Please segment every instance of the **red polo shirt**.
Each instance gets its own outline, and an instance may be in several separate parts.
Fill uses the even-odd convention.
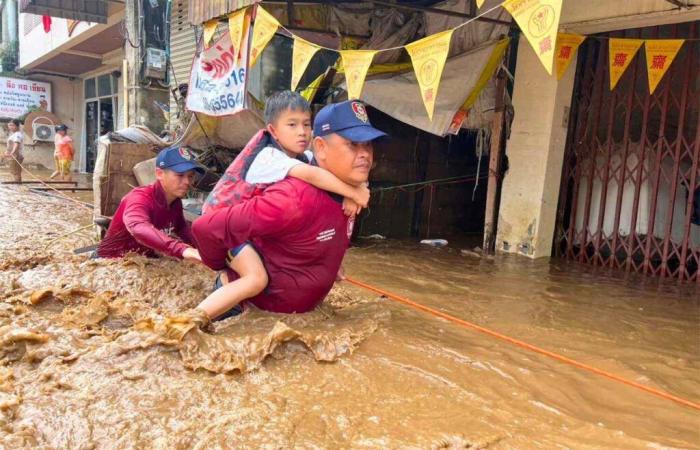
[[[167,204],[165,193],[158,181],[150,185],[135,188],[122,199],[105,236],[98,247],[97,256],[107,258],[119,258],[130,252],[134,252],[152,257],[162,254],[181,259],[184,251],[193,241],[190,228],[184,218],[181,200],[177,198],[171,205]]]
[[[258,196],[234,206],[222,208],[201,217],[194,222],[192,231],[203,262],[214,270],[226,269],[226,257],[228,250],[248,241],[253,243],[261,255],[269,275],[269,284],[265,291],[249,301],[259,308],[273,312],[298,313],[309,311],[321,303],[332,287],[349,243],[353,223],[343,214],[341,203],[326,192],[318,189],[298,179],[288,178],[269,187]],[[228,268],[230,279],[235,279],[236,274]]]

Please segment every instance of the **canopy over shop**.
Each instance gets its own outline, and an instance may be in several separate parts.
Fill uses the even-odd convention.
[[[438,5],[425,1],[423,6],[361,2],[294,4],[264,2],[260,5],[281,25],[247,73],[247,108],[233,115],[210,116],[198,113],[192,117],[179,141],[212,156],[217,146],[240,149],[261,125],[261,105],[270,93],[290,88],[295,43],[301,40],[324,47],[315,51],[298,83],[298,90],[311,101],[316,110],[326,103],[346,100],[348,96],[343,61],[334,49],[395,49],[374,54],[360,97],[370,108],[371,121],[389,132],[393,139],[379,147],[375,157],[378,163],[371,179],[375,192],[371,213],[365,216],[359,228],[362,234],[379,233],[394,237],[475,234],[479,240],[483,231],[489,161],[485,158],[492,147],[489,138],[495,125],[500,137],[493,144],[499,149],[506,100],[506,79],[497,84],[496,75],[509,49],[510,16],[497,1],[487,1],[480,11],[493,10],[465,26],[460,26],[476,16],[472,2],[461,0]],[[431,121],[409,56],[401,46],[458,26],[452,34]],[[211,8],[203,8],[199,2],[190,2],[188,18],[199,23],[213,18],[219,25],[203,24],[204,33],[198,33],[200,53],[204,34],[209,27],[210,49],[227,37],[229,28],[223,19],[230,13],[223,4],[246,7],[255,2],[206,2]],[[196,61],[189,79],[191,93],[197,69]],[[492,196],[491,212],[495,210],[496,195]],[[258,13],[252,15],[254,30]]]

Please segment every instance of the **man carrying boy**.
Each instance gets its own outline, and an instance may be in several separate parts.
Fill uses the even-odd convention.
[[[202,174],[205,170],[194,161],[191,154],[184,148],[170,147],[161,151],[156,158],[156,181],[152,184],[133,189],[122,199],[105,236],[97,249],[96,256],[106,258],[119,258],[129,253],[136,253],[151,257],[161,254],[180,259],[200,261],[199,253],[192,246],[193,241],[190,228],[184,217],[181,199],[184,198],[193,182],[196,172]]]
[[[223,281],[223,286],[202,302],[197,308],[206,319],[220,318],[236,313],[238,303],[245,298],[261,309],[284,313],[301,313],[315,308],[325,297],[335,281],[352,233],[354,220],[343,213],[342,198],[294,177],[288,177],[245,201],[207,213],[193,224],[193,233],[204,264],[215,270],[224,270],[228,279]],[[314,121],[314,162],[348,185],[359,187],[366,184],[373,161],[373,141],[387,135],[371,126],[363,104],[355,100],[324,107]],[[246,275],[246,265],[235,263],[243,250],[248,250],[263,261],[266,275],[262,293],[259,285],[254,286],[259,293],[241,298],[240,292],[251,286],[237,287],[237,281]],[[226,292],[229,286],[235,286],[234,292]],[[275,122],[283,127],[287,122]]]
[[[306,163],[314,157],[310,152],[306,152],[311,139],[311,113],[309,104],[300,94],[290,91],[283,91],[272,96],[266,101],[265,114],[267,126],[256,135],[230,166],[207,200],[203,209],[205,214],[235,205],[261,194],[268,187],[288,177],[300,179],[320,189],[344,196],[343,204],[346,215],[353,216],[368,203],[369,191],[364,184],[358,186],[347,184],[327,170]],[[217,278],[214,291],[200,306],[213,318],[218,317],[245,299],[259,295],[268,284],[269,278],[262,260],[251,242],[244,242],[235,248],[231,249],[227,265],[239,276],[229,284],[227,275],[223,272]],[[240,308],[229,313],[240,312]]]

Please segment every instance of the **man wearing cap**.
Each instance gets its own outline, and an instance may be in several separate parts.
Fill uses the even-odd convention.
[[[136,253],[151,257],[166,255],[176,258],[201,261],[198,251],[192,246],[193,242],[190,228],[184,217],[181,200],[187,193],[193,182],[196,173],[202,174],[205,170],[194,161],[192,156],[186,148],[169,147],[161,151],[156,158],[156,181],[149,185],[135,188],[122,199],[105,236],[97,249],[96,257],[118,258],[130,253]]]
[[[246,302],[265,310],[283,313],[302,313],[312,310],[324,299],[335,281],[352,234],[354,220],[345,216],[342,209],[342,198],[317,188],[299,179],[289,177],[270,186],[258,196],[205,215],[193,223],[193,233],[204,264],[215,270],[226,270],[228,282],[237,279],[238,275],[226,265],[228,252],[249,241],[259,253],[268,273],[269,283],[264,291]],[[371,126],[364,105],[356,100],[325,106],[318,114],[314,122],[313,163],[331,172],[343,182],[356,186],[366,182],[373,162],[373,141],[387,135]]]

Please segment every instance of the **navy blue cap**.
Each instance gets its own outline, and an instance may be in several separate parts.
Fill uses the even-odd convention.
[[[327,105],[318,112],[314,121],[314,136],[323,136],[334,133],[338,134],[347,139],[354,142],[367,142],[387,136],[385,133],[373,127],[370,122],[364,104],[358,101],[351,100],[340,103]]]
[[[200,175],[205,173],[205,169],[194,160],[194,156],[184,147],[169,147],[160,151],[156,158],[156,166],[157,168],[170,170],[179,173],[183,173],[192,170],[197,171]]]

